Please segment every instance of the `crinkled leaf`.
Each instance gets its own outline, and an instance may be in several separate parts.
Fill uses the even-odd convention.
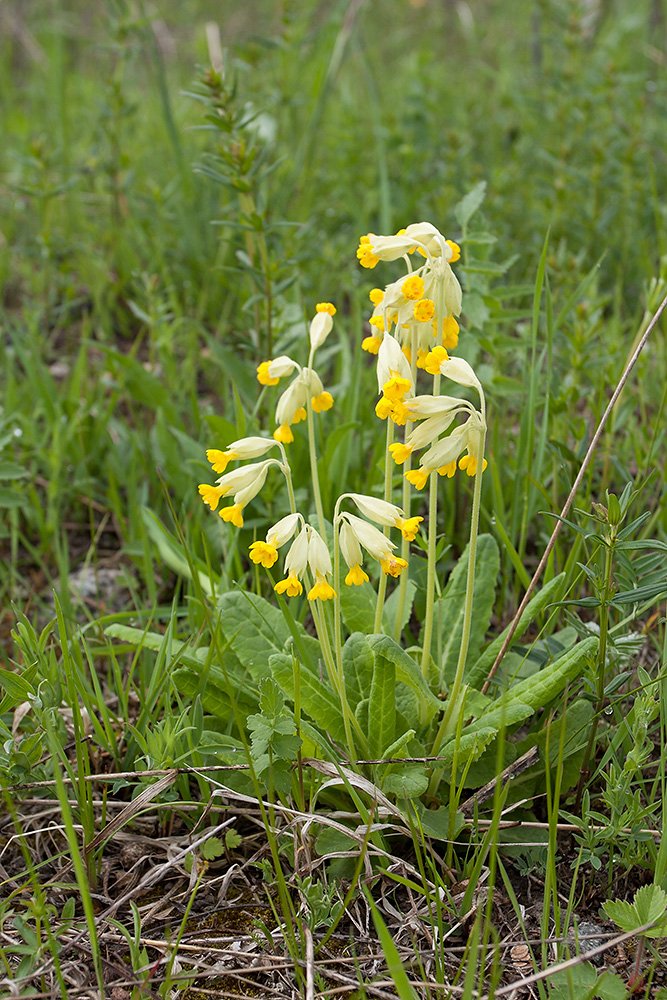
[[[380,649],[376,649],[369,699],[368,734],[369,752],[372,757],[379,757],[386,746],[394,740],[396,715],[395,706],[396,671],[394,659],[386,654]]]
[[[367,636],[360,632],[355,632],[350,635],[343,648],[342,658],[347,697],[350,705],[355,706],[369,693],[373,671],[374,654],[368,642]]]
[[[566,574],[561,573],[542,588],[529,602],[520,618],[512,641],[517,642],[536,618],[555,598]],[[498,637],[489,644],[466,675],[466,681],[473,686],[477,687],[483,683],[499,652],[506,637],[509,632],[509,625]]]
[[[352,632],[360,632],[364,634],[373,633],[377,596],[374,589],[369,582],[365,582],[361,586],[347,587],[341,588],[340,599],[342,618],[347,628]]]
[[[309,668],[307,664],[300,663],[300,694],[301,708],[315,723],[319,729],[328,734],[335,740],[344,739],[345,732],[339,699],[329,686],[326,680]],[[269,664],[272,675],[290,700],[294,702],[294,682],[293,659],[289,654],[279,653],[270,657]]]
[[[396,795],[399,799],[408,798],[415,798],[423,794],[428,786],[428,778],[425,773],[424,764],[407,763],[393,766],[393,770],[382,779],[381,786],[385,793]]]
[[[397,643],[389,636],[380,634],[368,635],[368,643],[376,656],[382,655],[392,660],[396,669],[396,682],[407,685],[417,696],[419,701],[419,723],[424,726],[432,719],[434,714],[442,709],[442,704],[430,689],[419,667],[413,658]]]
[[[235,591],[223,594],[219,603],[220,616],[219,621],[220,627],[226,639],[241,663],[250,670],[252,677],[257,680],[270,675],[269,662],[271,656],[282,651],[291,633],[283,615],[280,610],[256,594]]]
[[[434,626],[437,643],[434,657],[439,666],[439,675],[436,681],[440,690],[454,679],[457,667],[462,635],[467,582],[469,545],[467,546],[451,573],[443,595],[434,604]],[[469,647],[466,663],[469,669],[479,658],[479,651],[489,625],[495,597],[495,583],[499,568],[499,550],[494,538],[486,533],[478,537],[475,561],[475,574],[472,617]]]

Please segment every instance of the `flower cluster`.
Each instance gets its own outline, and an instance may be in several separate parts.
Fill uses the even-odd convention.
[[[309,524],[305,522],[301,514],[293,513],[283,518],[269,529],[264,542],[258,541],[250,545],[250,556],[252,561],[270,569],[278,559],[278,549],[291,540],[298,531],[285,557],[284,566],[285,578],[276,583],[274,588],[277,593],[289,596],[297,596],[303,593],[302,579],[308,569],[314,577],[315,582],[310,588],[307,596],[309,600],[327,600],[335,597],[335,592],[328,579],[332,571],[331,559],[326,544],[319,533]]]
[[[288,376],[297,371],[296,376],[281,396],[276,407],[276,421],[277,427],[274,433],[275,440],[285,444],[293,442],[294,436],[290,427],[306,419],[308,398],[315,413],[330,409],[333,405],[333,396],[324,387],[316,371],[311,367],[310,358],[308,367],[303,367],[285,354],[274,359],[263,362],[257,367],[257,378],[261,385],[272,386],[279,384],[280,378]],[[317,303],[315,316],[311,322],[309,332],[311,360],[316,349],[323,344],[331,331],[336,310],[330,302]]]
[[[407,566],[407,561],[395,555],[396,545],[381,531],[368,521],[344,510],[336,518],[339,528],[339,539],[340,549],[349,570],[344,582],[349,585],[360,585],[369,579],[362,567],[363,556],[362,549],[379,562],[383,573],[388,576],[398,577]],[[385,527],[398,527],[406,541],[412,541],[416,536],[422,516],[406,518],[401,508],[387,501],[360,494],[342,494],[337,504],[346,498],[351,499],[366,518]]]
[[[389,261],[404,257],[410,270],[407,275],[382,289],[373,289],[369,295],[375,308],[369,321],[375,332],[361,343],[363,348],[378,355],[377,371],[380,396],[375,413],[382,419],[388,418],[403,426],[409,421],[421,421],[419,426],[406,434],[404,442],[392,444],[390,450],[395,461],[401,465],[416,451],[428,448],[421,457],[419,468],[408,471],[405,476],[416,489],[422,489],[435,468],[440,475],[452,477],[458,467],[472,476],[476,474],[483,449],[485,424],[482,388],[469,364],[460,358],[451,358],[447,352],[458,345],[459,326],[455,317],[460,314],[462,302],[461,287],[450,265],[461,257],[458,245],[448,240],[430,223],[418,223],[401,230],[394,236],[365,235],[361,238],[357,256],[362,266],[372,268],[381,260]],[[458,384],[477,389],[483,408],[479,411],[465,400],[436,395],[414,396],[414,367],[421,368],[433,376],[445,376]],[[412,270],[411,257],[416,251],[426,261],[418,270]],[[452,423],[461,415],[466,419],[450,431]],[[416,344],[418,354],[413,368],[411,352]]]
[[[386,286],[384,290],[375,287],[369,295],[374,309],[369,321],[375,332],[363,340],[362,348],[374,354],[378,353],[384,336],[395,326],[395,335],[410,361],[413,341],[417,346],[417,367],[423,367],[425,358],[438,335],[438,321],[442,328],[442,343],[445,348],[453,349],[457,346],[459,329],[456,318],[461,312],[461,287],[451,267],[460,257],[460,250],[457,244],[444,238],[435,227],[428,223],[420,223],[409,226],[392,237],[378,236],[371,234],[361,237],[357,256],[363,267],[372,268],[381,260],[389,261],[404,256],[411,268],[410,256],[416,252],[426,260],[416,271],[411,269],[407,276]],[[441,302],[441,316],[436,315],[438,298]]]
[[[222,519],[239,527],[243,526],[242,509],[262,490],[269,468],[274,464],[282,468],[282,463],[275,459],[269,459],[262,462],[250,464],[220,476],[215,485],[200,484],[198,489],[204,503],[215,511],[221,498],[233,494],[233,505],[220,509],[219,514]],[[242,460],[260,457],[277,445],[275,440],[255,436],[240,439],[227,446],[226,450],[208,449],[206,454],[214,472],[224,473],[229,462],[237,459]]]

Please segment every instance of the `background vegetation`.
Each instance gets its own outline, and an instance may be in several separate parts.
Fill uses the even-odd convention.
[[[269,355],[295,350],[316,301],[335,301],[337,339],[322,351],[340,430],[321,440],[323,499],[328,510],[342,480],[354,491],[380,493],[383,445],[360,405],[375,392],[373,367],[360,348],[372,277],[355,260],[358,237],[428,219],[464,249],[461,353],[473,364],[488,394],[490,427],[481,526],[500,547],[500,569],[493,601],[493,635],[508,623],[539,559],[612,390],[667,286],[665,120],[667,112],[667,10],[662,0],[517,0],[513,3],[353,0],[340,3],[32,0],[0,4],[0,597],[3,841],[26,829],[1,863],[0,955],[7,976],[25,991],[72,990],[67,954],[45,973],[42,963],[82,929],[100,982],[99,912],[123,894],[99,890],[107,837],[94,842],[107,820],[152,788],[153,826],[127,828],[187,843],[212,790],[207,778],[182,774],[168,789],[124,776],[102,795],[85,774],[135,772],[226,760],[221,745],[203,754],[201,733],[239,740],[184,683],[183,642],[211,642],[211,620],[195,567],[227,593],[239,583],[267,597],[269,588],[246,562],[247,545],[285,512],[283,494],[265,489],[239,533],[202,507],[195,486],[207,475],[204,451],[266,426],[272,402],[258,393],[254,367]],[[548,636],[568,645],[608,608],[619,642],[610,654],[602,700],[593,666],[576,683],[589,709],[578,722],[587,738],[595,708],[597,753],[583,798],[575,788],[582,756],[542,768],[523,791],[530,802],[522,816],[546,829],[512,861],[527,885],[537,868],[542,887],[535,945],[523,969],[489,946],[501,931],[492,902],[471,897],[483,869],[518,906],[525,884],[498,875],[483,823],[456,852],[441,844],[453,876],[446,879],[415,835],[408,890],[447,901],[426,919],[435,959],[410,950],[410,931],[393,937],[411,956],[410,986],[377,909],[367,903],[390,973],[361,967],[359,979],[406,997],[422,981],[461,991],[493,990],[566,954],[545,943],[568,933],[554,906],[599,920],[601,902],[650,884],[665,890],[666,855],[651,831],[661,829],[664,764],[665,406],[667,360],[663,325],[656,328],[612,415],[547,569],[545,583],[564,571],[567,605],[543,623],[533,667],[555,655]],[[272,906],[306,915],[288,949],[299,988],[317,913],[332,912],[334,881],[300,883],[273,846]],[[467,542],[470,487],[455,478],[443,513],[442,586]],[[627,549],[616,552],[611,589],[598,536],[610,492],[620,497],[629,482]],[[116,963],[148,982],[150,962],[136,910],[120,910]],[[262,812],[206,859],[220,864],[253,856],[268,817]],[[549,749],[549,721],[566,719],[568,692],[519,736]],[[111,624],[151,631],[139,650],[110,641]],[[369,807],[349,789],[320,806],[325,813]],[[162,997],[177,986],[173,952],[152,981]],[[584,985],[560,979],[540,995],[581,996]],[[307,447],[293,444],[297,487],[306,484]],[[39,833],[42,807],[63,829],[46,844]],[[79,860],[69,889],[56,859],[67,851]],[[654,951],[642,990],[658,989],[661,958]],[[361,871],[332,860],[327,874],[356,882]],[[612,989],[587,963],[585,989]],[[487,817],[493,831],[502,809],[498,791]],[[452,961],[436,943],[451,931]],[[19,790],[16,785],[42,780],[57,786]],[[320,858],[342,848],[322,841]],[[309,800],[320,778],[309,774]]]

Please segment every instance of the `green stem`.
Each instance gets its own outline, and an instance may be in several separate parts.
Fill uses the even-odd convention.
[[[479,523],[486,429],[486,418],[484,397],[480,389],[481,410],[483,430],[480,435],[478,462],[474,483],[466,590],[462,631],[458,661],[454,680],[448,694],[445,713],[440,725],[430,755],[437,755],[444,738],[450,734],[452,721],[460,696],[468,650],[472,619],[476,553]],[[443,772],[434,768],[429,786],[430,794],[435,795]]]
[[[278,442],[282,457],[282,469],[285,479],[287,488],[290,507],[290,512],[294,514],[297,513],[295,498],[291,474],[291,469],[287,457],[285,449],[282,443]]]
[[[394,638],[399,642],[402,630],[401,625],[403,618],[407,596],[408,571],[404,571],[400,576],[397,612],[394,630]],[[405,474],[411,469],[411,459],[409,455],[403,467],[402,509],[406,518],[410,518],[411,494],[411,485]],[[416,385],[417,375],[417,344],[416,331],[414,326],[411,332],[411,375],[413,389]],[[403,537],[401,548],[401,559],[408,561],[410,542]]]
[[[314,423],[312,404],[312,395],[309,387],[306,400],[309,449],[311,476],[319,529],[322,538],[326,541],[326,524],[324,516],[317,465],[317,458],[315,442]],[[314,351],[311,347],[308,362],[308,369],[312,370]]]
[[[437,498],[438,476],[437,470],[433,469],[429,484],[429,515],[426,600],[423,637],[422,660],[421,664],[422,674],[426,677],[429,669],[433,628],[433,617],[435,593],[436,544],[437,540]],[[437,321],[436,346],[442,346],[444,325],[444,289],[442,281],[438,281],[435,300]],[[433,395],[437,397],[440,393],[441,374],[439,372],[434,376]]]
[[[601,594],[600,623],[600,638],[597,665],[597,699],[589,736],[581,768],[576,797],[576,809],[580,804],[585,785],[589,777],[590,761],[594,751],[599,720],[604,707],[605,693],[605,676],[606,654],[609,625],[609,604],[613,591],[612,581],[615,538],[612,538],[606,548],[605,557],[603,590]]]
[[[391,486],[392,476],[392,458],[389,449],[393,442],[394,428],[393,422],[388,416],[387,421],[385,458],[384,501],[391,502],[392,491]],[[383,572],[380,578],[378,589],[378,593],[374,623],[374,633],[377,634],[381,632],[382,628],[382,614],[384,606],[387,584],[387,574]],[[383,534],[388,535],[389,529],[385,526]]]

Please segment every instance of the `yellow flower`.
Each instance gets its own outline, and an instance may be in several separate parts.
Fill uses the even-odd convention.
[[[478,464],[478,458],[469,454],[460,459],[458,464],[460,469],[465,470],[468,476],[472,477],[476,475]],[[483,461],[482,472],[486,469],[488,463],[485,458]]]
[[[234,504],[231,506],[222,508],[219,513],[219,515],[223,520],[223,521],[232,523],[235,527],[243,527],[242,506],[239,504]]]
[[[414,310],[415,319],[419,322],[428,322],[435,316],[435,303],[430,299],[422,299],[415,303]]]
[[[420,467],[419,469],[412,470],[406,473],[405,476],[412,485],[418,490],[423,489],[428,479],[431,469],[429,468],[425,469]]]
[[[391,452],[393,460],[398,464],[403,464],[411,454],[413,449],[411,447],[401,443],[395,443],[389,446],[389,451]]]
[[[461,255],[460,248],[458,244],[450,240],[446,240],[446,244],[449,246],[452,251],[452,256],[448,259],[450,264],[455,262],[459,260]]]
[[[393,402],[384,396],[382,396],[376,405],[375,410],[377,416],[381,419],[386,419],[391,413],[393,409]]]
[[[378,314],[378,315],[370,317],[368,321],[370,325],[382,333],[386,330],[384,317],[382,314]],[[393,322],[389,319],[390,328]]]
[[[199,484],[198,490],[205,504],[209,506],[211,510],[215,510],[217,507],[221,496],[224,495],[224,491],[217,487],[206,484]]]
[[[439,475],[444,476],[448,478],[452,478],[456,471],[457,466],[456,459],[438,468],[437,471]]]
[[[351,567],[345,578],[346,585],[351,586],[358,586],[369,581],[369,577],[358,564]]]
[[[373,234],[360,237],[360,243],[357,252],[357,257],[362,267],[373,269],[380,259],[373,251],[370,238]]]
[[[401,401],[406,394],[411,388],[411,380],[392,373],[392,377],[383,385],[383,391],[384,397],[388,399],[393,403]]]
[[[290,574],[288,577],[275,584],[274,589],[278,594],[286,593],[289,597],[301,595],[303,589],[302,584],[295,575]]]
[[[440,373],[440,367],[443,362],[449,360],[449,356],[445,347],[437,346],[426,356],[424,363],[424,367],[426,371],[433,375],[436,375]]]
[[[264,361],[257,368],[257,378],[261,385],[277,385],[279,381],[279,377],[272,378],[269,374],[269,367],[271,363],[270,361]]]
[[[316,304],[316,313],[327,313],[331,316],[334,316],[336,313],[336,308],[332,303],[328,302],[322,302]]]
[[[314,600],[319,598],[321,600],[328,600],[335,597],[335,592],[333,588],[328,582],[325,577],[318,573],[316,577],[316,582],[307,595],[309,600]]]
[[[393,555],[388,558],[381,561],[381,566],[384,573],[393,577],[398,577],[401,573],[408,565],[407,561]]]
[[[406,278],[401,287],[401,290],[406,299],[413,300],[417,300],[421,299],[424,293],[424,279],[417,275],[412,275]]]
[[[361,345],[363,350],[374,355],[378,354],[382,342],[382,338],[377,336],[371,336],[364,338]]]
[[[275,440],[284,444],[288,444],[294,442],[294,436],[289,425],[284,423],[273,432],[273,436]]]
[[[409,414],[407,407],[400,401],[396,401],[393,405],[392,409],[389,415],[391,419],[396,425],[403,426],[406,424]]]
[[[384,297],[384,291],[378,288],[374,288],[376,289],[372,289],[369,295],[370,300],[373,304],[375,306],[379,305],[382,301]]]
[[[444,319],[443,326],[443,347],[451,350],[457,348],[459,337],[459,324],[453,316],[449,316]]]
[[[312,397],[312,407],[314,412],[319,412],[329,410],[333,405],[333,396],[328,392],[324,391],[315,396]]]
[[[299,407],[295,412],[291,422],[292,424],[296,424],[303,421],[307,419],[307,412],[305,407]]]
[[[214,472],[223,473],[230,461],[237,457],[232,451],[228,451],[224,452],[217,449],[208,449],[206,452],[207,459],[211,464]]]
[[[407,541],[413,541],[419,530],[419,524],[424,518],[420,516],[415,516],[403,520],[399,523],[396,524],[400,529],[403,536]]]
[[[251,560],[256,564],[260,564],[266,568],[271,568],[278,559],[278,551],[274,546],[262,541],[256,541],[250,545],[249,550]]]

